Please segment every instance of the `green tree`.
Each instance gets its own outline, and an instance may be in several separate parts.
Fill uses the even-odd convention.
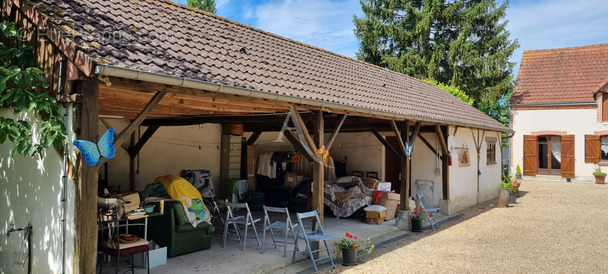
[[[24,42],[19,40],[13,23],[0,22],[0,31],[2,36],[0,40],[0,109],[13,109],[17,114],[26,111],[38,117],[39,122],[33,125],[24,119],[14,119],[6,117],[0,117],[0,145],[8,139],[14,143],[15,147],[12,151],[13,156],[17,153],[24,155],[34,155],[53,145],[58,149],[62,148],[67,139],[62,118],[59,114],[57,101],[47,93],[41,90],[47,88],[48,84],[41,70],[33,66],[33,49]],[[32,134],[35,127],[37,134]],[[8,43],[5,41],[13,41]]]
[[[213,13],[217,12],[216,7],[215,0],[187,0],[187,5],[201,10]]]
[[[473,105],[474,101],[474,100],[469,97],[465,92],[461,91],[458,87],[446,85],[446,84],[439,83],[435,80],[429,78],[424,80],[425,82],[433,84],[446,91],[470,105]]]
[[[509,33],[506,29],[505,11],[508,6],[508,1],[498,4],[492,0],[360,0],[365,16],[360,18],[354,15],[355,34],[360,41],[360,49],[356,56],[361,60],[372,63],[421,79],[431,78],[441,83],[458,88],[466,93],[474,102],[474,106],[498,120],[508,123],[508,119],[503,119],[505,105],[499,103],[510,95],[513,87],[512,70],[514,63],[508,61],[514,50],[519,46],[518,42],[509,40]]]

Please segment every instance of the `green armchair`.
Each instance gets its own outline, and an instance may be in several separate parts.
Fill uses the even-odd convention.
[[[181,202],[177,201],[165,201],[164,215],[152,217],[148,219],[148,235],[149,239],[154,240],[159,246],[168,248],[167,257],[173,257],[210,248],[211,244],[211,237],[215,231],[214,226],[205,222],[201,223],[194,227],[189,223]],[[155,203],[158,209],[158,203]]]

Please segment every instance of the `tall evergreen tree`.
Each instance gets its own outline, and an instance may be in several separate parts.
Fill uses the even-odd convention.
[[[365,17],[360,18],[354,16],[355,34],[360,41],[360,49],[356,56],[360,59],[421,79],[429,78],[463,90],[474,102],[474,106],[504,123],[504,105],[496,102],[510,95],[513,83],[511,74],[514,64],[507,61],[518,46],[518,41],[509,41],[509,32],[505,29],[507,22],[504,18],[508,0],[499,5],[493,0],[360,0]]]
[[[191,7],[197,8],[201,10],[209,12],[214,13],[217,11],[215,4],[215,0],[187,0],[187,5]]]

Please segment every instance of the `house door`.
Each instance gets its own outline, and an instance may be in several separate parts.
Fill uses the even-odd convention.
[[[561,136],[539,136],[537,140],[538,150],[538,174],[561,174],[561,163],[562,159],[561,154]]]
[[[391,189],[393,189],[398,193],[400,192],[401,178],[401,166],[400,159],[393,154],[389,151],[385,149],[385,169],[384,173],[386,182],[391,182]],[[393,136],[386,136],[386,139],[389,144],[399,152],[399,142],[397,137]]]

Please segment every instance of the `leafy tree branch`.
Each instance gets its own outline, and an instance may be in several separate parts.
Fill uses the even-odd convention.
[[[32,156],[41,152],[52,145],[60,150],[67,139],[67,136],[62,118],[59,113],[59,106],[56,100],[43,90],[49,86],[42,70],[33,66],[33,48],[18,39],[16,30],[13,23],[0,22],[0,30],[3,36],[1,41],[17,41],[16,45],[8,46],[5,42],[0,42],[0,108],[12,109],[16,114],[25,111],[36,116],[40,121],[37,131],[38,138],[34,139],[33,132],[34,126],[25,120],[14,119],[0,116],[0,144],[5,143],[7,139],[15,144],[12,155],[19,154]]]

